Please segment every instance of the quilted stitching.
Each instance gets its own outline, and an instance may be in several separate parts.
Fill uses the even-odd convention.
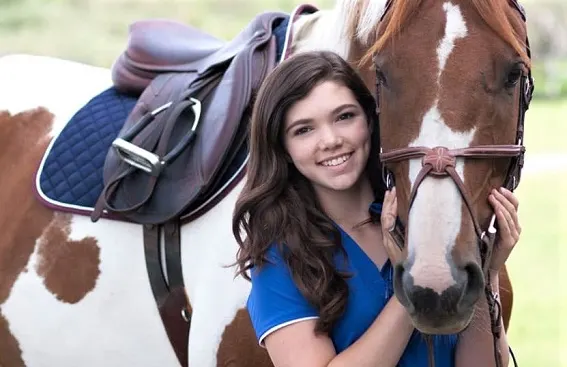
[[[136,97],[120,93],[115,88],[111,87],[93,98],[73,116],[57,138],[46,160],[40,176],[40,188],[50,199],[60,202],[93,208],[103,188],[103,167],[107,152],[135,105],[137,101]]]

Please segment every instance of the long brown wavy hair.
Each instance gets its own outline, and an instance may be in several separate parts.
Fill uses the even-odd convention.
[[[356,71],[337,54],[326,51],[313,51],[296,55],[278,65],[265,80],[259,91],[254,105],[250,130],[250,154],[247,171],[247,181],[236,204],[233,219],[233,233],[240,247],[237,254],[237,274],[250,281],[247,271],[254,267],[260,268],[267,260],[267,251],[271,246],[278,245],[283,257],[300,292],[320,312],[316,327],[317,332],[329,332],[335,322],[343,313],[347,305],[348,289],[346,279],[349,275],[336,269],[333,259],[338,250],[344,254],[340,232],[323,210],[317,200],[312,185],[295,167],[287,155],[283,142],[283,132],[286,115],[291,106],[308,95],[313,88],[325,81],[338,82],[350,89],[363,109],[368,121],[372,126],[370,155],[366,167],[377,201],[382,202],[385,190],[381,178],[381,169],[378,159],[378,123],[375,100]]]

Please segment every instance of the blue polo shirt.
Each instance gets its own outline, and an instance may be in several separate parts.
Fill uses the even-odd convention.
[[[332,328],[330,335],[337,354],[349,347],[367,330],[377,317],[393,294],[392,279],[393,269],[389,261],[380,270],[351,237],[339,227],[343,245],[347,255],[346,264],[342,255],[336,255],[336,266],[344,267],[353,276],[347,279],[349,292],[346,310]],[[248,311],[260,345],[263,345],[263,339],[270,333],[280,328],[303,320],[314,319],[318,317],[317,311],[302,295],[295,284],[277,246],[272,246],[267,254],[270,261],[261,270],[251,269],[252,287],[247,303]],[[427,346],[421,334],[415,330],[397,366],[402,367],[428,367],[428,355]],[[445,367],[454,366],[454,353],[457,340],[457,335],[434,336],[435,361],[437,367]],[[379,214],[382,205],[374,203],[370,209]]]

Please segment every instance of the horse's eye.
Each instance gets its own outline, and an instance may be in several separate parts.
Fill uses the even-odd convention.
[[[505,87],[508,88],[512,88],[517,85],[518,82],[522,76],[522,69],[517,67],[514,67],[507,75],[505,83]]]
[[[387,86],[387,81],[384,72],[377,67],[376,68],[376,82],[377,84]]]

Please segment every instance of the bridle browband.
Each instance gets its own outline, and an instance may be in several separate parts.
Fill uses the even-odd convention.
[[[441,177],[449,177],[453,179],[463,199],[472,219],[480,248],[483,271],[486,278],[485,292],[489,308],[494,345],[495,362],[498,367],[502,367],[502,359],[498,343],[501,333],[500,317],[501,313],[501,307],[490,288],[490,273],[488,268],[492,253],[497,231],[495,227],[496,216],[493,212],[489,227],[483,231],[475,214],[470,198],[470,194],[455,169],[457,158],[487,159],[494,158],[510,158],[511,160],[503,186],[511,191],[515,190],[520,182],[521,172],[524,162],[525,149],[523,142],[525,113],[529,108],[534,88],[534,83],[530,68],[527,75],[522,75],[520,82],[519,111],[515,144],[503,145],[484,145],[454,149],[450,149],[441,146],[435,147],[411,147],[394,149],[384,153],[380,147],[380,159],[383,169],[383,178],[389,190],[393,187],[393,172],[387,168],[388,164],[397,163],[411,159],[422,158],[422,167],[417,176],[410,195],[408,210],[410,210],[420,185],[426,176]],[[401,249],[405,244],[404,230],[399,220],[392,236]],[[522,20],[526,23],[526,16],[524,8],[515,0],[507,1],[520,13]],[[380,78],[376,74],[376,93],[377,111],[379,116]],[[380,21],[384,19],[394,1],[388,0]],[[528,38],[526,37],[527,56],[531,59],[531,55]],[[515,358],[510,347],[510,352],[516,367],[517,365]],[[430,363],[431,365],[433,356],[430,348]],[[378,135],[380,135],[378,121]]]

